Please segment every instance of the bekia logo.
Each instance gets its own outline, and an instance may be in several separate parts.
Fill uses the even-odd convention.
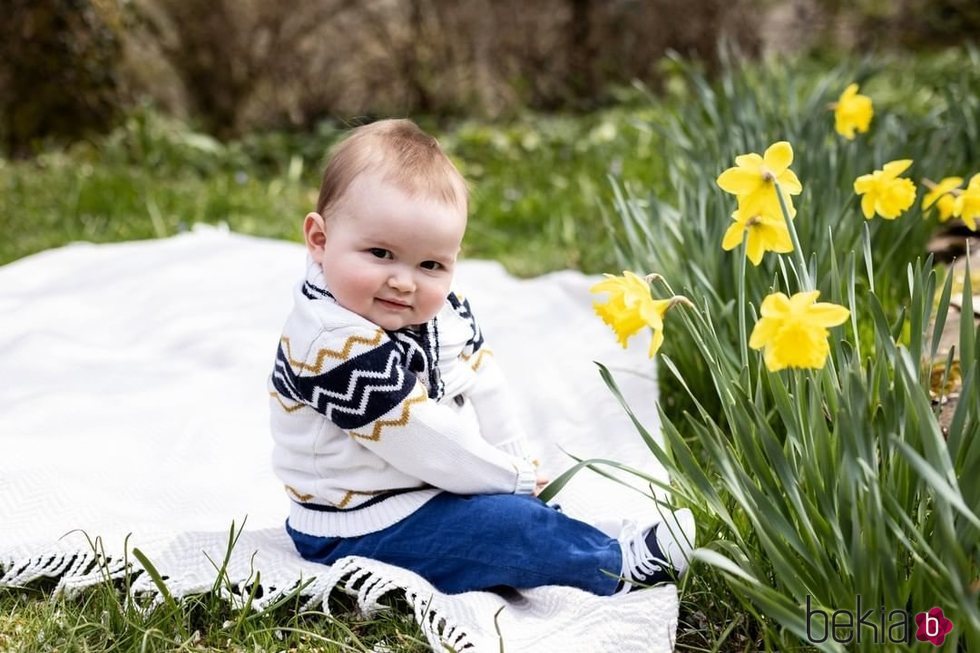
[[[865,609],[861,595],[855,596],[855,610],[839,609],[828,611],[813,606],[812,599],[808,594],[806,598],[806,634],[809,642],[819,644],[832,640],[840,644],[861,643],[867,640],[877,644],[910,644],[915,641],[928,642],[937,647],[942,645],[954,626],[938,606],[914,615],[909,610],[895,609],[889,610],[883,607]]]
[[[945,640],[947,634],[952,631],[953,625],[951,621],[945,617],[943,610],[939,607],[935,607],[925,612],[920,613],[915,616],[915,622],[917,626],[916,639],[923,642],[927,641],[936,646],[942,645]]]

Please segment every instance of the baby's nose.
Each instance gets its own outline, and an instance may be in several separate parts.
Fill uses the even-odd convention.
[[[410,273],[400,272],[391,275],[389,278],[389,286],[402,292],[410,292],[414,290],[415,285]]]

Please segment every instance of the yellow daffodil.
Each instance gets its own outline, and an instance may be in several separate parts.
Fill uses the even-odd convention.
[[[876,213],[889,220],[895,219],[913,204],[916,196],[916,187],[912,181],[898,176],[912,165],[912,160],[897,160],[885,164],[882,170],[876,170],[872,173],[863,175],[856,179],[853,186],[856,193],[862,195],[861,208],[866,219],[871,219]]]
[[[594,310],[601,319],[613,329],[620,344],[626,349],[628,339],[645,327],[649,327],[653,332],[648,354],[652,359],[663,342],[663,318],[668,309],[679,302],[687,302],[686,298],[678,297],[662,300],[653,299],[647,281],[631,272],[625,271],[622,277],[606,274],[605,279],[592,286],[590,293],[609,293],[609,300],[605,303],[594,302]]]
[[[835,117],[835,131],[848,140],[854,140],[855,130],[861,133],[866,133],[869,129],[871,120],[874,112],[871,98],[867,96],[858,94],[859,85],[852,83],[845,90],[833,106]]]
[[[750,335],[749,346],[754,349],[764,349],[764,361],[769,371],[777,371],[786,368],[823,368],[829,355],[828,328],[843,323],[850,314],[846,308],[830,303],[816,303],[820,291],[810,291],[795,294],[791,298],[780,292],[766,296],[760,308],[760,318]]]
[[[751,214],[741,207],[732,214],[733,222],[725,233],[722,245],[724,250],[729,251],[739,246],[745,239],[746,245],[746,255],[754,265],[759,265],[765,252],[770,251],[781,253],[793,252],[793,244],[785,221],[780,214]]]
[[[977,231],[977,221],[980,220],[980,174],[976,174],[972,176],[966,189],[956,197],[954,205],[954,214],[964,221],[967,227],[973,231]]]
[[[787,141],[780,141],[767,148],[763,155],[753,153],[737,156],[735,160],[736,166],[725,170],[715,181],[721,189],[737,196],[740,209],[752,214],[781,215],[775,182],[779,183],[790,217],[794,217],[796,213],[790,197],[802,192],[802,185],[794,172],[788,169],[794,160],[792,146]]]
[[[963,179],[959,177],[946,177],[939,182],[923,197],[923,209],[928,209],[935,206],[938,212],[940,221],[944,222],[950,219],[954,214],[955,197],[952,192],[961,186]]]

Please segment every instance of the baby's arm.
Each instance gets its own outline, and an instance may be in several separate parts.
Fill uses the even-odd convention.
[[[531,460],[527,445],[527,439],[505,377],[501,368],[490,350],[484,348],[480,350],[482,356],[474,366],[477,373],[476,382],[468,394],[476,413],[482,437],[488,442],[504,452],[530,462],[537,468],[537,461]],[[547,477],[538,474],[533,494],[537,496],[550,481]]]
[[[469,323],[472,334],[463,351],[463,359],[475,373],[473,385],[466,393],[476,413],[483,438],[500,449],[520,458],[528,459],[526,434],[521,424],[506,378],[492,351],[486,347],[481,330],[468,301],[452,293],[448,300],[458,315]]]
[[[483,438],[496,447],[514,456],[528,458],[526,434],[521,422],[505,377],[491,350],[484,347],[468,360],[476,373],[476,381],[467,396],[471,401],[477,416]]]
[[[363,327],[355,326],[324,331],[298,361],[291,357],[296,354],[281,346],[273,382],[278,392],[319,412],[362,445],[396,468],[429,484],[459,494],[508,493],[532,493],[536,489],[534,467],[522,457],[509,454],[484,440],[476,429],[460,419],[453,410],[430,399],[424,387],[407,367],[400,349],[380,328],[372,333]]]

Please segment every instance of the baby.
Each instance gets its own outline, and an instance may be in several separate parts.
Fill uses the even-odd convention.
[[[689,510],[647,528],[633,528],[616,539],[543,503],[535,496],[546,483],[526,453],[525,436],[511,404],[507,385],[466,299],[452,292],[453,273],[467,223],[468,185],[434,139],[408,120],[385,120],[357,128],[334,149],[325,170],[316,210],[305,217],[303,228],[309,257],[307,275],[294,292],[295,305],[286,322],[269,382],[274,467],[291,501],[286,528],[302,558],[326,564],[354,554],[410,569],[446,593],[565,584],[604,596],[675,578],[685,570],[695,531]]]

